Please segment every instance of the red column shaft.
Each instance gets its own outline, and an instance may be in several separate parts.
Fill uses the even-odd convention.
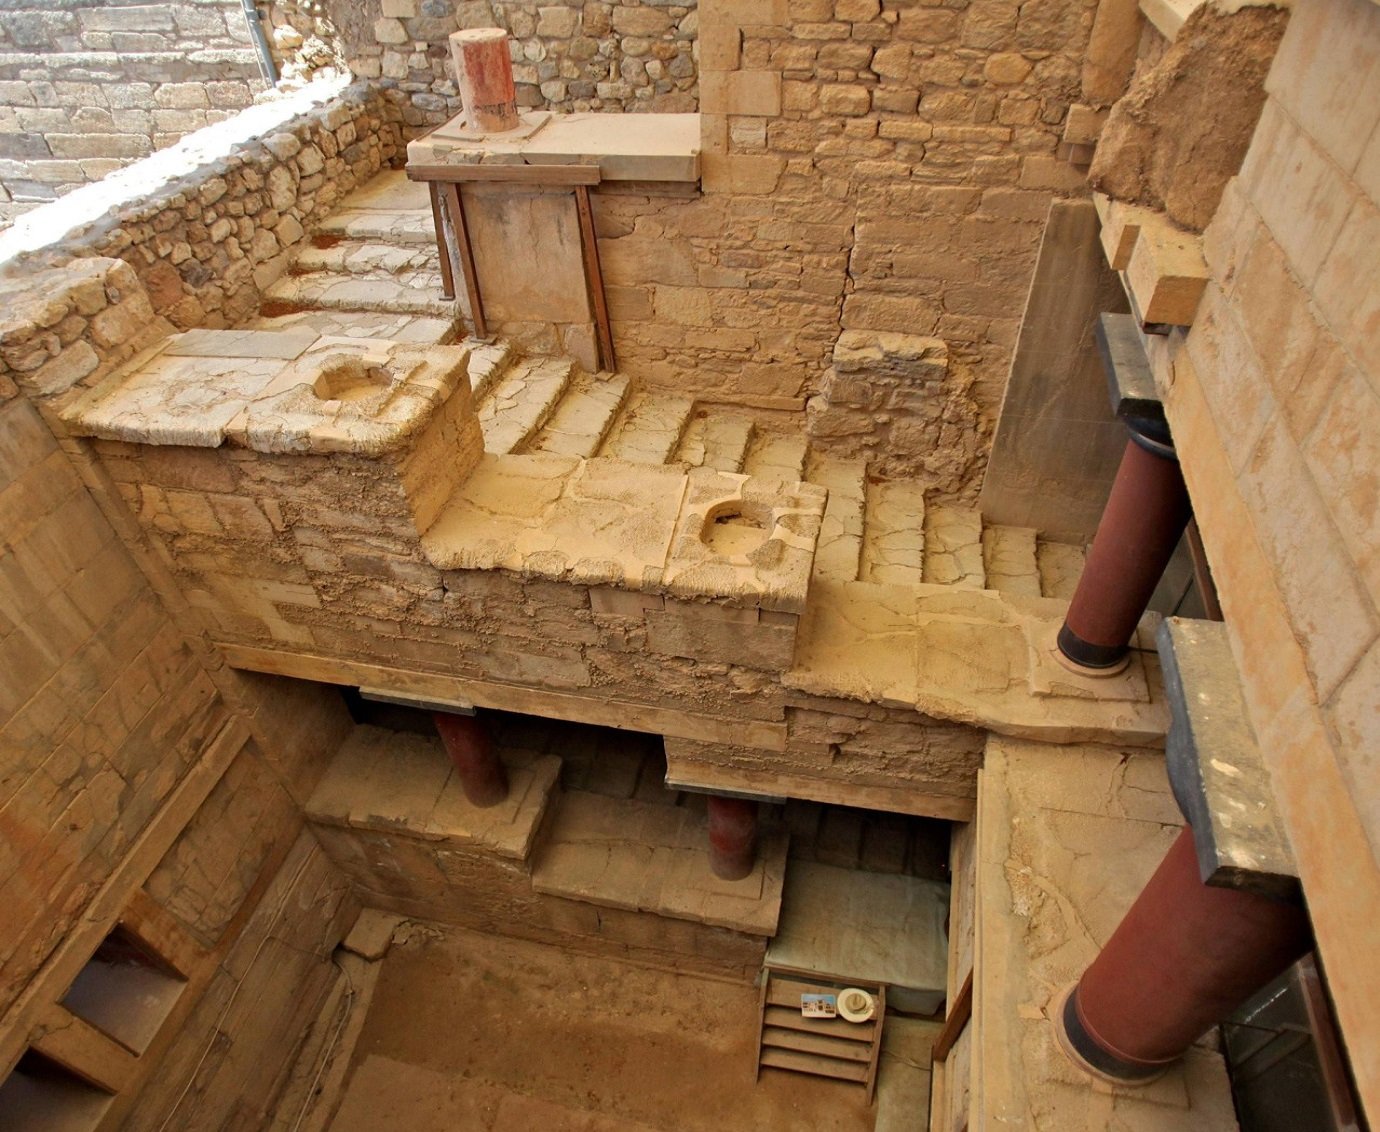
[[[1201,882],[1191,829],[1186,826],[1139,897],[1079,982],[1062,1021],[1065,1038],[1092,1067],[1110,1076],[1130,1079],[1150,1077],[1183,1054],[1209,1027],[1224,1020],[1249,996],[1305,954],[1312,945],[1311,930],[1303,908],[1247,892],[1208,886]]]
[[[507,33],[497,28],[483,28],[454,32],[449,38],[459,92],[468,129],[485,132],[503,132],[515,129],[520,125]]]
[[[465,796],[473,805],[483,808],[499,804],[507,798],[509,787],[506,770],[494,749],[487,732],[477,717],[435,711],[433,718],[438,731],[457,771]]]
[[[1068,659],[1092,669],[1118,665],[1192,513],[1179,464],[1169,455],[1155,455],[1133,440],[1129,440],[1059,639],[1059,647]]]
[[[757,829],[757,802],[710,795],[708,799],[708,813],[711,868],[715,875],[726,880],[742,879],[751,873],[756,861]]]

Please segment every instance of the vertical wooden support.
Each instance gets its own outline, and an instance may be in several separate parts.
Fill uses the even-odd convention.
[[[439,261],[442,280],[442,297],[446,300],[453,300],[455,296],[453,270],[441,206],[440,187],[436,181],[428,182],[428,187],[439,257]]]
[[[457,182],[448,182],[445,186],[448,207],[457,243],[457,250],[465,282],[475,336],[482,339],[489,337],[470,237],[466,220],[460,186]]]
[[[594,311],[602,368],[612,371],[617,367],[608,308],[598,250],[588,186],[576,185],[575,191],[586,278]]]
[[[30,1041],[31,1047],[96,1088],[111,1094],[118,1093],[133,1076],[136,1066],[136,1056],[119,1043],[60,1005],[54,1004],[47,1008]]]

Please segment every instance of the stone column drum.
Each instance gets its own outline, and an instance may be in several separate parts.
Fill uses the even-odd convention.
[[[477,133],[500,133],[516,129],[520,125],[507,32],[497,27],[459,31],[448,36],[467,128]]]

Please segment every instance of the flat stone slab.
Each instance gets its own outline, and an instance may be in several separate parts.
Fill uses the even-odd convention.
[[[487,453],[421,540],[425,555],[440,569],[502,569],[546,579],[727,602],[731,605],[787,612],[802,611],[824,500],[823,490],[806,484],[787,485],[701,469],[649,465],[602,457],[587,460],[550,453],[497,455]],[[744,528],[720,532],[741,515]]]
[[[1169,774],[1177,798],[1193,831],[1200,871],[1205,884],[1253,891],[1278,899],[1296,899],[1300,888],[1297,867],[1271,784],[1271,778],[1248,717],[1224,623],[1170,617],[1159,626],[1158,643],[1173,720],[1166,745]]]
[[[974,1002],[970,1028],[974,1062],[973,1097],[974,1127],[1056,1128],[1063,1132],[1101,1132],[1113,1128],[1150,1132],[1233,1132],[1237,1127],[1223,1057],[1202,1046],[1193,1046],[1185,1060],[1156,1082],[1140,1087],[1115,1086],[1088,1078],[1058,1051],[1051,1017],[1060,997],[1099,952],[1183,826],[1158,754],[992,739],[979,780]]]
[[[949,911],[950,885],[899,874],[870,873],[795,860],[787,876],[780,927],[766,954],[766,964],[820,974],[834,979],[887,985],[887,1004],[910,1012],[928,1014],[937,1010],[945,995],[948,943],[943,926]]]
[[[440,739],[360,725],[347,738],[306,806],[306,817],[316,823],[401,835],[454,848],[483,851],[516,861],[526,861],[548,804],[557,790],[561,761],[557,756],[500,750],[511,783],[508,798],[496,807],[478,808],[468,802]]]
[[[522,136],[494,134],[476,136],[465,133],[459,115],[408,145],[409,166],[503,162],[539,165],[597,165],[604,180],[617,181],[635,180],[693,183],[700,177],[700,122],[698,114],[625,114],[573,113],[552,115],[539,129]]]
[[[1063,670],[1063,676],[1035,670],[1040,648],[1053,639],[1067,606],[1056,600],[939,585],[884,585],[862,582],[838,583],[815,579],[801,624],[792,668],[782,682],[803,692],[912,708],[936,717],[970,723],[1001,734],[1059,742],[1104,740],[1158,746],[1168,728],[1168,708],[1157,665],[1152,660],[1128,677],[1129,684],[1080,678]],[[1043,680],[1042,695],[1031,692]]]
[[[551,831],[532,871],[532,886],[536,892],[599,905],[705,923],[759,936],[774,935],[781,909],[788,839],[783,832],[763,838],[754,872],[739,881],[725,881],[715,876],[709,868],[707,818],[686,808],[574,792],[565,796],[552,821]]]

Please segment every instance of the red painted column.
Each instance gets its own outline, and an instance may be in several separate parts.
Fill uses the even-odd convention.
[[[1239,890],[1207,886],[1201,882],[1191,828],[1186,826],[1131,909],[1067,998],[1055,1022],[1063,1051],[1084,1070],[1105,1078],[1129,1082],[1152,1080],[1182,1055],[1207,1029],[1229,1017],[1241,1003],[1313,947],[1310,924],[1302,907]]]
[[[459,776],[466,797],[475,807],[485,808],[499,804],[508,797],[509,785],[506,770],[494,749],[488,734],[478,717],[436,711],[433,715],[434,722]]]
[[[757,803],[749,800],[710,795],[708,799],[708,813],[711,869],[720,879],[733,880],[742,879],[752,872],[756,859],[757,835]]]
[[[450,34],[449,39],[459,92],[468,129],[478,132],[497,133],[515,129],[520,125],[516,99],[508,34],[498,27],[466,30]]]
[[[1092,672],[1115,673],[1125,666],[1130,641],[1191,516],[1189,497],[1172,446],[1137,434],[1134,427],[1069,610],[1058,636],[1058,650],[1072,666]]]

